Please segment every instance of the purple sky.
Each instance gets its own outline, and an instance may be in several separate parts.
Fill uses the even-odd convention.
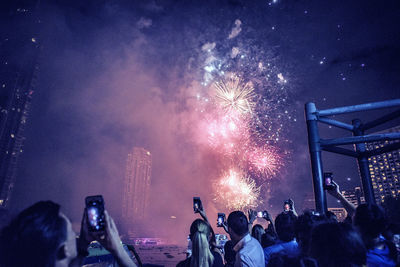
[[[149,213],[153,215],[152,227],[164,229],[167,235],[177,240],[187,233],[190,223],[195,217],[192,213],[192,196],[201,196],[213,221],[218,211],[212,202],[211,181],[217,174],[220,162],[216,153],[198,145],[194,130],[197,116],[191,96],[197,91],[204,78],[207,56],[203,45],[216,43],[213,52],[216,57],[226,58],[233,46],[244,50],[256,60],[268,61],[289,80],[285,88],[290,112],[297,121],[284,121],[283,134],[290,142],[276,144],[292,152],[280,174],[273,179],[267,209],[274,213],[278,212],[284,199],[292,197],[300,208],[305,194],[312,191],[312,185],[305,123],[303,114],[305,102],[314,101],[319,109],[400,98],[399,82],[400,38],[398,29],[400,5],[397,1],[292,1],[181,1],[163,0],[159,1],[86,1],[78,4],[62,1],[42,2],[40,37],[42,46],[39,79],[26,132],[25,152],[22,156],[13,198],[12,210],[17,211],[39,200],[51,199],[62,204],[67,214],[77,223],[80,219],[84,196],[94,194],[103,194],[108,208],[117,217],[120,211],[126,157],[133,145],[148,148],[153,155],[152,195]],[[335,172],[335,178],[344,189],[359,185],[357,166],[353,159],[324,154],[324,168]],[[322,126],[320,136],[331,137],[349,134]],[[371,113],[342,116],[347,123],[356,116],[368,120],[380,114]],[[275,114],[281,114],[283,106],[279,106]],[[245,62],[251,68],[252,58]],[[177,216],[176,220],[169,219],[171,215]],[[170,227],[176,227],[176,232],[171,231]]]

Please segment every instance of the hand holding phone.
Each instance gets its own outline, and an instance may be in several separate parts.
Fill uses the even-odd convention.
[[[200,210],[204,210],[203,209],[202,203],[200,197],[193,197],[193,205],[194,213],[199,213]]]
[[[333,181],[333,174],[331,172],[328,172],[324,173],[324,189],[327,190],[335,190],[336,188],[335,183]]]
[[[217,222],[217,227],[224,227],[225,219],[226,217],[224,213],[218,213]]]
[[[104,231],[105,227],[104,205],[104,200],[102,196],[101,195],[98,195],[94,196],[89,196],[85,198],[86,208],[87,224],[89,231],[93,232],[97,232]]]

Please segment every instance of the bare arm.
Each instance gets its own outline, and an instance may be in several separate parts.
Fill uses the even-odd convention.
[[[356,207],[343,196],[339,189],[339,185],[336,182],[332,181],[332,183],[336,186],[334,187],[336,188],[327,190],[328,193],[335,198],[338,199],[347,212],[349,216],[351,216],[355,213]]]
[[[252,228],[253,224],[257,217],[257,212],[251,209],[249,209],[248,211],[249,225],[248,223],[249,233],[253,232],[252,231]]]

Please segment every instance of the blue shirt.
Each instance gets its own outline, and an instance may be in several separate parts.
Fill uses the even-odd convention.
[[[367,255],[367,266],[370,267],[392,267],[396,266],[396,263],[390,258],[390,254],[389,249],[386,245],[383,249],[379,249],[377,248],[368,250]]]
[[[280,243],[264,248],[265,264],[267,266],[270,259],[273,254],[279,253],[283,255],[285,255],[289,257],[297,257],[300,253],[299,249],[298,244],[296,240],[292,240],[292,241],[284,243]]]

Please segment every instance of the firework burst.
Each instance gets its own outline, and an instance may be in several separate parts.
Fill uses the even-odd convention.
[[[250,165],[252,170],[255,170],[260,173],[265,177],[271,177],[276,175],[280,168],[282,164],[281,159],[279,155],[276,150],[271,146],[266,146],[261,148],[257,147],[254,147],[253,150],[247,153],[247,159]]]
[[[231,113],[232,111],[237,112],[241,114],[252,114],[255,106],[254,98],[255,98],[254,88],[250,82],[245,83],[235,75],[231,75],[227,80],[222,80],[213,84],[213,86],[215,89],[215,99],[219,106],[223,108],[227,113]]]
[[[260,194],[260,187],[257,186],[254,180],[247,176],[242,172],[231,169],[223,175],[214,185],[215,189],[215,201],[218,203],[223,203],[228,209],[235,210],[241,210],[245,208],[253,208],[260,204],[259,196]]]

